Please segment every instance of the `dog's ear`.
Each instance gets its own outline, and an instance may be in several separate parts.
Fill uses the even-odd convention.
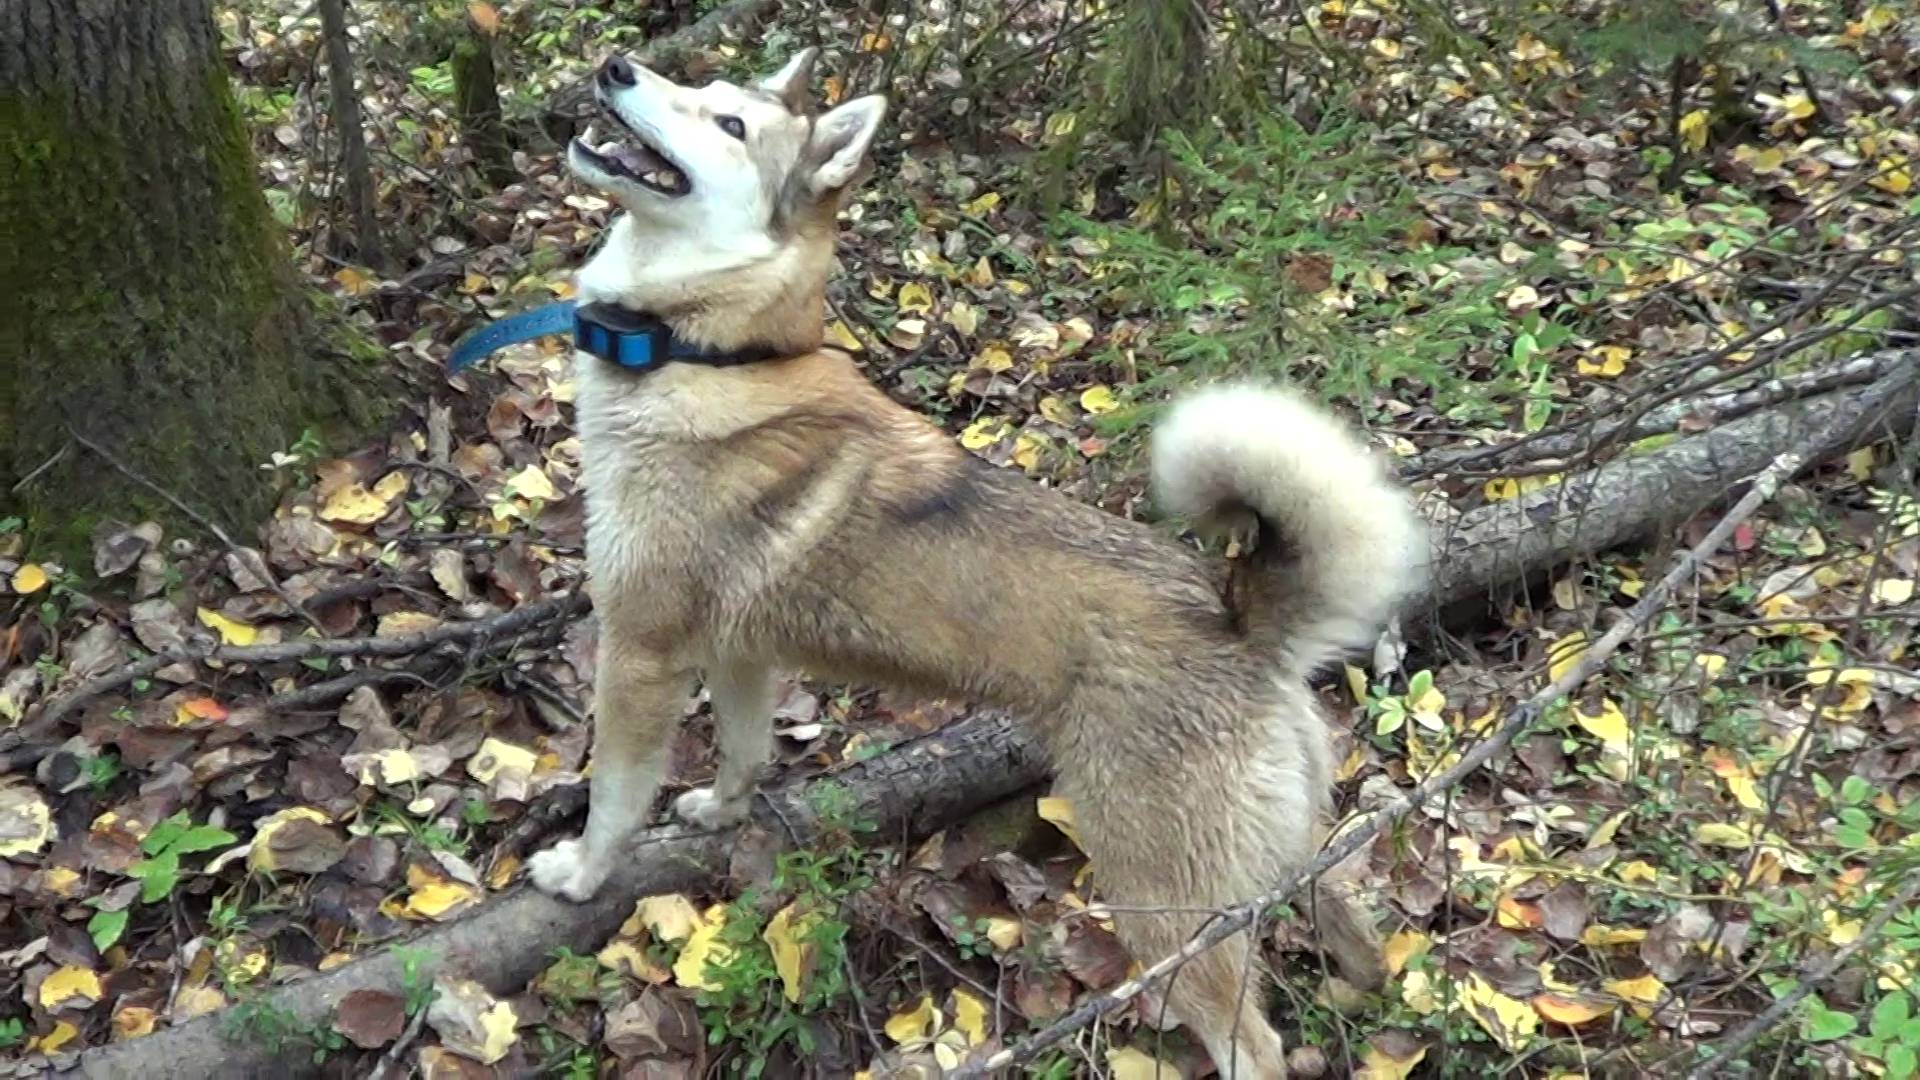
[[[885,95],[871,94],[847,101],[820,117],[816,123],[805,155],[806,185],[815,198],[823,197],[847,187],[860,177],[867,163],[867,155],[887,108]]]
[[[810,84],[820,49],[811,46],[802,50],[788,61],[780,71],[761,80],[759,88],[780,98],[792,114],[803,115],[807,110]]]

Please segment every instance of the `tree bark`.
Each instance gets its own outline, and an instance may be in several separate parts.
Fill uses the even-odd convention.
[[[377,216],[376,197],[364,130],[344,0],[318,0],[326,51],[332,120],[340,141],[340,162],[347,209],[353,223],[353,250],[362,263],[384,272],[388,267]]]
[[[365,421],[370,370],[309,349],[319,324],[293,273],[285,243],[261,194],[247,138],[222,64],[208,0],[5,0],[0,3],[0,512],[26,516],[34,545],[59,552],[82,549],[92,525],[105,515],[177,518],[171,507],[68,442],[69,424],[217,521],[251,528],[271,506],[270,480],[259,466],[309,430],[348,435],[348,418]]]
[[[463,140],[471,150],[475,164],[489,183],[504,187],[518,178],[512,159],[512,147],[506,128],[498,90],[492,33],[469,15],[450,55],[457,115]]]

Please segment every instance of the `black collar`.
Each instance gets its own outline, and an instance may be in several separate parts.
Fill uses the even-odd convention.
[[[730,366],[780,358],[783,352],[764,345],[728,350],[711,350],[679,340],[665,322],[654,315],[607,302],[578,307],[574,314],[576,348],[622,367],[635,370],[648,370],[672,361],[710,366]]]

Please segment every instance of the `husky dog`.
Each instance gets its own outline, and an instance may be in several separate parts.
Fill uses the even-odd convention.
[[[1313,857],[1328,825],[1332,750],[1305,675],[1343,650],[1366,644],[1421,569],[1425,535],[1411,506],[1351,432],[1291,391],[1243,386],[1203,390],[1175,405],[1153,437],[1153,483],[1166,510],[1240,541],[1238,557],[1224,561],[990,466],[868,383],[846,354],[823,346],[823,300],[839,210],[864,171],[887,106],[881,95],[854,98],[817,115],[807,101],[815,49],[755,85],[681,86],[621,57],[607,61],[595,78],[607,121],[569,146],[570,169],[626,210],[578,278],[578,300],[657,318],[681,344],[710,356],[634,370],[580,353],[577,396],[588,513],[588,560],[601,624],[590,810],[584,834],[533,857],[530,874],[540,889],[579,901],[593,894],[653,805],[692,680],[704,676],[714,708],[720,764],[715,785],[679,796],[672,809],[685,821],[715,828],[745,817],[756,773],[769,757],[776,670],[1002,705],[1034,725],[1068,797],[1124,943],[1143,964],[1175,951],[1215,909],[1250,897]],[[1264,1015],[1253,942],[1241,934],[1193,961],[1172,981],[1169,1002],[1229,1077],[1283,1077],[1283,1043]],[[1322,936],[1350,981],[1376,986],[1383,976],[1375,927],[1348,889],[1326,883],[1314,908]]]

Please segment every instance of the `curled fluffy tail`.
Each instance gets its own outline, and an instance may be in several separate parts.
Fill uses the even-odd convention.
[[[1216,533],[1258,520],[1258,541],[1246,561],[1247,579],[1234,601],[1254,635],[1275,640],[1302,674],[1373,640],[1393,606],[1421,583],[1429,536],[1406,491],[1393,483],[1353,431],[1294,391],[1250,384],[1209,388],[1178,401],[1153,434],[1152,477],[1156,497],[1166,510],[1190,519],[1197,530]]]

